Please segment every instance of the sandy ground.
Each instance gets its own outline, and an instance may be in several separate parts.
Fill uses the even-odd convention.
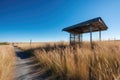
[[[16,75],[15,80],[45,80],[47,79],[43,79],[42,76],[43,74],[41,72],[42,68],[41,70],[40,65],[36,60],[35,57],[34,57],[30,55],[15,47],[16,57],[17,55],[16,68]]]

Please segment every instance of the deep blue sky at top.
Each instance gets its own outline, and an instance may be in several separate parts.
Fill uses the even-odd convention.
[[[28,41],[31,39],[33,39],[33,41],[52,41],[69,40],[69,34],[65,32],[61,32],[62,28],[67,27],[86,20],[94,18],[99,16],[102,17],[105,22],[109,28],[108,31],[106,31],[102,33],[103,39],[112,39],[115,37],[116,39],[120,39],[120,0],[0,0],[0,41]],[[88,40],[89,38],[88,34],[84,34],[86,35],[83,35],[85,40]],[[97,39],[98,33],[94,33],[94,39]]]

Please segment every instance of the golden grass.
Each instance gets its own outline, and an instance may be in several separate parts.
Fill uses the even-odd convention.
[[[14,71],[15,57],[14,50],[12,46],[6,45],[1,45],[0,48],[0,80],[13,80],[14,76]]]
[[[35,50],[34,53],[36,57],[39,61],[44,67],[45,70],[50,69],[52,72],[53,76],[55,76],[53,80],[55,80],[59,77],[59,80],[120,80],[120,42],[118,41],[105,41],[103,42],[95,42],[94,45],[94,50],[91,50],[90,45],[88,42],[84,42],[81,48],[77,47],[76,49],[73,49],[73,47],[66,46],[66,48],[63,44],[51,45],[50,42],[48,46],[48,44],[42,48],[38,49]],[[57,78],[56,77],[57,75]]]
[[[32,42],[31,44],[28,42],[24,42],[22,43],[15,43],[14,46],[16,46],[24,50],[35,49],[41,47],[46,47],[46,45],[49,46],[50,45],[51,46],[62,44],[64,45],[65,44],[69,45],[68,44],[67,42]],[[49,44],[49,43],[50,43],[51,44]],[[11,43],[11,45],[12,45],[12,44]]]

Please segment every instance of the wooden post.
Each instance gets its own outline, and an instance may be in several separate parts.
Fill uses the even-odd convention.
[[[82,48],[82,34],[81,32],[81,36],[80,38],[81,40],[80,39],[81,45]]]
[[[82,42],[82,33],[81,35],[81,44]]]
[[[70,34],[70,46],[71,44],[71,32]]]
[[[99,41],[101,41],[101,30],[99,30]]]
[[[81,41],[80,36],[81,35],[80,33],[78,37],[79,41],[78,44],[79,42],[79,48],[81,45],[80,39]]]
[[[90,26],[90,40],[91,48],[93,49],[92,37],[92,26]]]
[[[75,44],[75,32],[74,34],[74,46]]]
[[[32,44],[32,40],[30,40],[30,47],[32,50],[31,42]]]
[[[93,49],[92,42],[92,27],[90,25],[90,41],[91,49]],[[91,67],[90,68],[89,66],[89,80],[92,80],[92,72]],[[91,66],[92,66],[92,59],[90,59],[90,66]]]

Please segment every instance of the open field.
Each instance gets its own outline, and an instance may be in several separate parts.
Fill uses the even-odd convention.
[[[37,50],[38,45],[35,50],[34,48],[34,54],[41,64],[44,66],[43,69],[48,70],[52,73],[51,79],[57,80],[120,80],[120,41],[105,41],[103,42],[95,42],[94,45],[94,50],[91,50],[90,45],[88,42],[84,42],[81,48],[77,47],[76,49],[71,48],[73,47],[65,46],[69,44],[68,43],[64,44],[60,44],[62,43],[56,45],[52,43],[47,44],[46,47],[44,44],[43,48],[41,45]],[[24,49],[28,49],[29,48],[25,48],[25,46],[19,46]]]
[[[14,46],[16,46],[24,50],[35,49],[42,47],[51,46],[57,45],[55,46],[60,45],[68,45],[68,42],[32,42],[30,45],[30,42],[20,42],[22,43],[17,42],[15,44],[14,42]],[[12,43],[10,43],[11,44],[12,46]]]
[[[0,80],[15,80],[13,79],[14,77],[14,70],[15,66],[14,68],[15,62],[15,55],[13,47],[8,45],[0,45]]]
[[[6,42],[0,42],[0,45],[10,45]]]

